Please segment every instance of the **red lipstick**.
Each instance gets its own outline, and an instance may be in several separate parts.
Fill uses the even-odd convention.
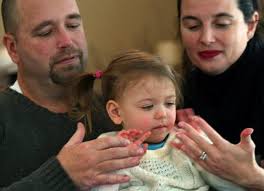
[[[203,59],[211,59],[215,57],[221,53],[223,51],[215,50],[208,50],[206,51],[202,51],[197,54]]]

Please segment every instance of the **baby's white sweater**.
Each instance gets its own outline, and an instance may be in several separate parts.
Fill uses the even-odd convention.
[[[223,189],[218,189],[223,191],[240,190],[235,188],[237,187],[230,183],[231,186],[225,184],[230,182],[228,182],[203,171],[204,177],[202,177],[199,171],[201,168],[198,170],[194,163],[181,151],[171,147],[170,142],[175,139],[175,135],[171,134],[168,138],[165,144],[162,148],[155,150],[148,150],[141,160],[140,164],[138,166],[118,171],[117,173],[122,174],[126,174],[131,177],[130,182],[118,185],[110,186],[101,186],[92,190],[93,191],[114,191],[118,190],[127,191],[191,191],[205,191],[209,190],[209,186],[205,183],[204,178],[208,179],[208,176],[212,184],[217,184],[221,187],[223,183]],[[116,131],[102,135],[105,136],[112,136],[116,135]]]

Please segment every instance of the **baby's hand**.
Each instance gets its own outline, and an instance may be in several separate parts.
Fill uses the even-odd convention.
[[[149,145],[145,144],[144,145],[144,141],[149,137],[151,133],[150,131],[144,132],[140,130],[135,129],[132,129],[128,130],[123,130],[118,133],[118,136],[128,139],[131,143],[132,144],[139,146],[143,146],[145,152],[147,150],[147,146]]]

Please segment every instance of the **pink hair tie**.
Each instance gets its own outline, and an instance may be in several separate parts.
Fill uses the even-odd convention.
[[[95,72],[93,76],[97,79],[100,79],[102,77],[103,73],[103,72],[99,70]]]

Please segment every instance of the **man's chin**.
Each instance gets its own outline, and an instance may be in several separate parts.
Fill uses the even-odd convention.
[[[63,84],[67,83],[72,80],[72,79],[76,77],[84,72],[84,68],[83,64],[79,63],[74,63],[76,64],[71,64],[63,67],[59,65],[56,66],[56,65],[51,69],[50,74],[51,78],[53,82],[59,84]]]
[[[63,85],[68,83],[74,79],[76,77],[84,72],[84,65],[80,62],[75,63],[66,65],[61,65],[59,64],[53,65],[52,69],[51,67],[50,76],[51,80],[56,84],[60,84]]]
[[[66,85],[71,83],[73,79],[80,75],[83,71],[71,71],[73,72],[67,71],[69,72],[60,73],[60,75],[51,75],[51,79],[53,83],[60,85]]]

